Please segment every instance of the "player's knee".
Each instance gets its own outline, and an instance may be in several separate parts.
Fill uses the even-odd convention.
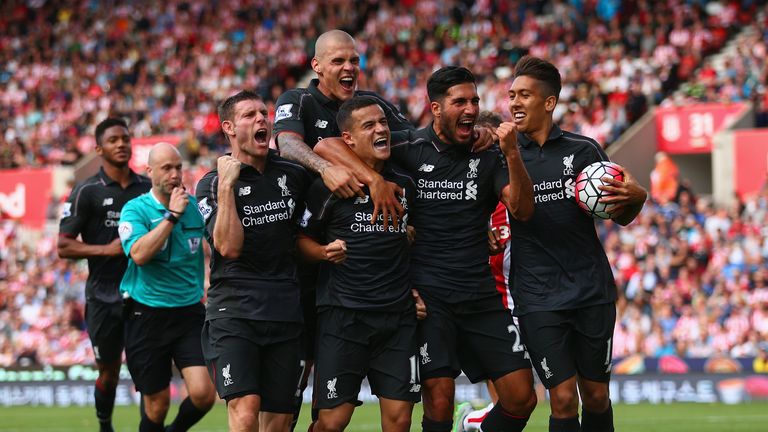
[[[191,394],[190,398],[195,407],[199,410],[208,412],[211,409],[215,402],[216,398],[215,392],[208,391],[204,392],[199,392],[195,394]]]
[[[577,393],[564,391],[554,392],[550,391],[550,402],[552,414],[553,416],[561,418],[572,417],[578,414],[578,397]]]
[[[537,397],[532,388],[530,392],[519,392],[509,395],[501,395],[499,400],[504,410],[516,416],[527,417],[534,411],[537,403]]]
[[[339,432],[344,431],[348,424],[350,420],[346,420],[338,416],[329,416],[327,417],[321,416],[314,424],[313,432]]]
[[[395,416],[391,416],[385,419],[383,419],[382,426],[383,431],[387,432],[404,431],[409,431],[411,426],[411,413],[400,413]]]
[[[156,397],[154,398],[149,398],[149,400],[145,402],[144,408],[145,414],[149,419],[156,423],[162,423],[165,419],[169,410],[170,404],[170,398]]]
[[[599,388],[597,389],[593,389],[587,392],[583,391],[581,395],[583,407],[587,411],[599,413],[604,411],[608,408],[609,402],[609,394],[607,388]]]
[[[251,410],[247,404],[245,404],[236,406],[230,405],[228,409],[228,415],[230,426],[230,430],[254,430],[258,425],[258,414],[256,410]]]

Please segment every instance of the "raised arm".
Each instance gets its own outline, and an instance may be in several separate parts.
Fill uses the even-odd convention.
[[[496,132],[499,137],[500,147],[505,156],[508,167],[509,183],[502,191],[502,200],[513,218],[520,221],[527,221],[533,214],[534,210],[533,189],[532,182],[523,162],[519,150],[517,143],[517,128],[515,124],[508,122],[504,122],[498,127]]]
[[[244,230],[238,215],[235,203],[234,186],[239,176],[241,163],[232,156],[221,156],[217,162],[218,181],[217,190],[217,215],[213,231],[213,246],[224,258],[235,259],[240,256],[244,241]]]
[[[347,198],[355,196],[364,196],[362,189],[362,184],[356,176],[345,166],[332,163],[325,159],[315,152],[304,142],[302,137],[296,133],[284,132],[277,136],[278,145],[281,156],[296,162],[320,175],[327,187],[336,195],[342,198]]]
[[[341,138],[327,138],[318,142],[313,150],[323,158],[335,165],[347,167],[354,176],[368,186],[374,205],[374,210],[370,223],[374,223],[380,212],[383,216],[384,225],[387,226],[390,216],[394,225],[398,227],[398,219],[405,213],[397,197],[402,195],[402,188],[395,184],[387,181],[376,171],[365,163],[345,144]]]
[[[160,251],[173,230],[174,222],[167,219],[161,222],[154,228],[138,239],[131,245],[129,256],[137,265],[141,266],[146,264]],[[181,187],[176,187],[172,192],[168,208],[176,215],[183,215],[189,201],[186,191]]]

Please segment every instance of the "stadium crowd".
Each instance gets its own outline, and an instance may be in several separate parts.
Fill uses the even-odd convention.
[[[300,81],[306,72],[315,38],[327,28],[345,28],[358,38],[363,74],[359,87],[374,90],[400,105],[415,123],[423,124],[429,119],[425,83],[433,69],[452,63],[470,64],[480,80],[479,90],[483,97],[483,108],[506,114],[506,91],[514,62],[526,52],[551,59],[566,75],[556,118],[565,128],[593,137],[608,145],[652,104],[657,104],[681,83],[693,77],[704,56],[720,48],[729,35],[754,17],[764,1],[729,1],[716,10],[706,1],[511,1],[485,0],[355,2],[346,0],[293,2],[290,10],[279,0],[240,1],[237,7],[213,7],[203,0],[137,1],[110,8],[95,2],[67,0],[55,2],[4,2],[0,7],[0,129],[0,168],[74,163],[93,146],[90,137],[96,122],[112,113],[130,119],[135,136],[175,132],[185,138],[183,147],[193,162],[199,154],[221,153],[226,145],[218,132],[215,104],[238,88],[255,88],[273,112],[277,96]],[[753,37],[765,41],[765,24]],[[765,85],[765,72],[755,78]]]

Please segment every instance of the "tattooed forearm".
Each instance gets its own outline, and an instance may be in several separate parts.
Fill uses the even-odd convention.
[[[314,152],[310,147],[306,145],[298,135],[284,133],[277,138],[281,156],[287,159],[292,160],[313,171],[319,174],[327,167],[332,165]]]

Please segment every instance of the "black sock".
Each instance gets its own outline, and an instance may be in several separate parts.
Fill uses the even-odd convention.
[[[438,421],[434,421],[426,417],[423,417],[422,422],[422,432],[450,432],[452,427],[452,420],[439,422]]]
[[[96,413],[100,426],[100,432],[113,432],[112,423],[112,416],[114,405],[116,389],[115,387],[109,388],[99,379],[97,378],[94,389],[94,394]]]
[[[500,403],[497,403],[488,413],[481,424],[481,429],[484,431],[503,432],[521,432],[525,427],[529,417],[516,416],[503,409]]]
[[[612,407],[609,401],[609,407],[602,413],[595,413],[582,409],[582,426],[581,430],[585,432],[614,432],[613,414]]]
[[[180,405],[178,413],[172,424],[167,427],[165,432],[185,432],[191,428],[195,424],[204,417],[208,410],[201,410],[194,405],[189,397],[186,397]]]
[[[163,424],[156,423],[149,419],[146,415],[142,415],[141,420],[139,426],[139,432],[164,432]]]
[[[549,422],[549,432],[580,432],[580,427],[579,420],[578,416],[567,418],[555,418],[550,415]]]

